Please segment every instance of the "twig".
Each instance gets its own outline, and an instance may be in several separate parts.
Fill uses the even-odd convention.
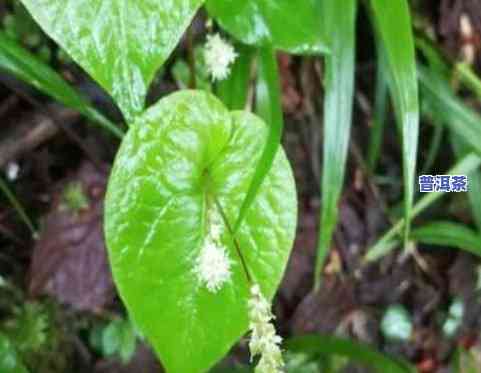
[[[27,153],[52,137],[58,133],[59,129],[55,124],[54,120],[43,113],[35,112],[19,122],[11,132],[2,136],[4,138],[0,142],[0,167],[4,167],[10,160],[14,159],[23,154]],[[55,112],[57,120],[67,125],[80,119],[80,114],[71,109],[64,108],[58,105],[50,105],[49,110]]]

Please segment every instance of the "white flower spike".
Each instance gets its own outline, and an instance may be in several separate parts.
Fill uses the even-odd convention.
[[[215,293],[221,289],[225,283],[229,281],[231,277],[231,262],[226,249],[220,241],[222,232],[222,220],[210,209],[207,219],[207,223],[209,228],[208,233],[204,240],[203,246],[197,259],[195,271],[200,283],[206,286],[209,291]]]
[[[237,57],[238,56],[232,45],[231,45],[218,34],[217,33],[212,35],[207,35],[207,41],[205,45],[204,54],[205,61],[208,72],[211,76],[213,81],[220,80],[224,80],[230,73],[230,67]]]
[[[251,288],[251,297],[248,303],[249,316],[251,336],[249,347],[252,358],[260,354],[260,359],[255,371],[257,373],[282,373],[284,365],[280,345],[282,341],[281,337],[277,335],[272,321],[274,318],[270,308],[270,304],[262,294],[259,285],[255,284]]]

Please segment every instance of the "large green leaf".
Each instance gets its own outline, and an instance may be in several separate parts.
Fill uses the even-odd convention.
[[[207,7],[210,14],[217,19],[221,26],[242,42],[259,46],[271,45],[278,49],[300,54],[326,52],[327,50],[321,30],[321,24],[326,18],[322,11],[322,1],[314,0],[293,1],[289,0],[207,0]]]
[[[337,0],[326,0],[322,2],[323,6],[325,22],[325,33],[331,36],[330,45],[331,52],[326,59],[324,114],[324,137],[322,183],[321,193],[322,197],[321,220],[315,276],[316,286],[319,285],[321,271],[330,245],[333,232],[337,222],[338,212],[338,202],[343,184],[351,128],[354,82],[355,38],[355,25],[357,5],[357,0],[346,0],[341,2]]]
[[[172,0],[168,1],[150,0],[21,0],[33,17],[48,34],[69,53],[74,60],[79,64],[113,96],[122,110],[128,122],[132,121],[134,116],[143,110],[145,97],[150,83],[157,69],[163,64],[174,48],[193,17],[198,8],[202,4],[203,0]]]
[[[120,138],[124,135],[121,130],[102,115],[73,88],[53,69],[7,36],[4,32],[0,31],[0,69],[4,70],[22,80],[32,85],[39,90],[52,97],[66,106],[77,110],[93,121],[97,123],[108,130],[116,136]]]
[[[14,347],[8,338],[2,334],[0,334],[0,372],[5,373],[27,373],[27,370],[19,359]]]
[[[399,123],[401,128],[403,153],[403,171],[405,192],[404,197],[404,216],[406,221],[404,238],[407,242],[410,223],[409,218],[411,212],[414,194],[415,177],[419,127],[419,114],[418,91],[416,69],[415,52],[408,0],[371,0],[375,25],[383,45],[389,69],[391,94]]]
[[[209,292],[199,281],[195,268],[206,230],[204,215],[218,203],[222,206],[230,226],[235,219],[246,193],[267,137],[267,126],[253,114],[238,111],[230,112],[215,97],[205,92],[183,91],[166,97],[149,110],[132,126],[124,139],[114,165],[107,193],[105,216],[106,236],[113,273],[121,295],[135,323],[151,342],[168,371],[174,373],[190,373],[203,372],[225,354],[233,344],[248,328],[247,311],[248,283],[228,228],[220,238],[232,262],[232,279],[216,293]],[[266,296],[272,297],[281,279],[292,245],[296,222],[296,191],[291,170],[283,151],[279,149],[274,163],[236,236],[252,277],[261,287]]]

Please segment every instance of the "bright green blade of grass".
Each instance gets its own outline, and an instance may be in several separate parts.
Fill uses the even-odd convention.
[[[390,87],[396,113],[401,125],[403,155],[404,201],[404,215],[406,221],[404,239],[406,245],[409,235],[410,217],[413,204],[419,127],[419,116],[418,87],[416,71],[415,51],[408,0],[371,0],[374,20],[386,57],[391,82]]]
[[[324,127],[323,162],[321,186],[322,205],[321,210],[321,220],[315,272],[315,287],[318,288],[320,284],[323,265],[329,249],[332,237],[338,218],[338,202],[343,185],[351,126],[354,84],[355,32],[357,1],[353,0],[340,1],[336,0],[325,0],[323,4],[323,12],[325,20],[325,33],[330,39],[330,53],[325,58],[325,72]]]
[[[241,206],[237,220],[234,226],[234,233],[238,230],[241,225],[247,211],[254,200],[259,189],[262,183],[270,169],[280,144],[284,123],[281,102],[281,91],[276,54],[273,48],[269,47],[265,47],[260,50],[259,57],[259,74],[256,89],[256,111],[261,118],[263,118],[269,127],[269,134],[262,154],[253,177],[248,191]]]
[[[313,336],[307,336],[292,338],[286,342],[286,349],[289,351],[319,356],[331,356],[333,355],[345,357],[351,361],[361,363],[373,368],[378,373],[414,373],[415,369],[406,362],[394,359],[380,353],[368,346],[360,343],[349,340],[331,336],[311,335]]]
[[[248,94],[251,68],[254,56],[254,52],[253,49],[244,45],[237,45],[236,49],[238,56],[232,68],[232,70],[228,78],[219,82],[217,94],[228,108],[231,110],[241,110],[245,109],[246,103],[248,98]]]
[[[52,97],[66,106],[75,109],[119,138],[122,138],[123,134],[121,130],[102,115],[89,103],[82,97],[56,72],[49,66],[7,36],[4,32],[0,31],[0,69],[1,69],[30,84],[44,93]]]
[[[481,81],[477,75],[473,71],[469,65],[465,63],[460,63],[455,66],[456,73],[464,84],[481,99]]]
[[[435,221],[424,224],[423,226],[413,229],[411,235],[413,239],[422,243],[447,247],[453,247],[467,251],[477,256],[481,256],[481,236],[471,229],[464,225],[457,223],[446,221]]]
[[[399,235],[402,231],[405,224],[405,220],[401,219],[370,248],[364,258],[367,261],[374,261],[387,254],[397,246]],[[481,159],[476,153],[470,153],[464,157],[451,169],[444,174],[453,175],[468,174],[478,168],[481,164]],[[438,199],[446,195],[448,193],[433,192],[425,195],[415,204],[411,212],[410,219],[413,219]]]

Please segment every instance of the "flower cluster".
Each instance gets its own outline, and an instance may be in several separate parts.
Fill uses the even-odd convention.
[[[207,36],[207,41],[205,45],[204,56],[207,69],[213,80],[223,80],[230,74],[230,65],[234,62],[237,57],[237,54],[232,46],[218,34],[217,34]]]
[[[281,352],[280,345],[282,341],[281,337],[277,335],[272,321],[274,318],[270,308],[270,304],[262,294],[259,285],[255,284],[251,287],[251,297],[248,302],[248,306],[251,336],[249,346],[251,357],[260,356],[260,360],[256,368],[256,373],[281,373],[284,365]]]
[[[207,224],[209,231],[204,239],[203,246],[197,259],[195,271],[200,282],[206,286],[209,291],[215,293],[222,288],[223,285],[231,279],[231,262],[226,249],[221,243],[222,225],[222,220],[215,210],[209,210],[207,218]]]

